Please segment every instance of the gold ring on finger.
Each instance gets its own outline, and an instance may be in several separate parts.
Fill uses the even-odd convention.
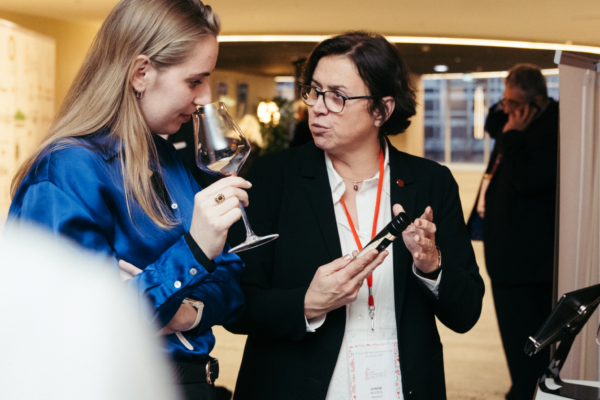
[[[216,203],[216,204],[220,204],[224,202],[226,198],[222,193],[217,193],[214,198]]]
[[[429,246],[427,250],[427,252],[430,252],[432,250],[433,246],[432,241],[429,241]]]

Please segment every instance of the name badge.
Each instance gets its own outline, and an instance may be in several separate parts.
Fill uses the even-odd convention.
[[[353,344],[348,344],[348,356],[351,398],[363,400],[396,399],[403,399],[401,379],[400,374],[398,341],[383,341]]]

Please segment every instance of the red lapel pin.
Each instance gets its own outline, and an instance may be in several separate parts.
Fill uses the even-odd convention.
[[[400,179],[398,179],[396,183],[397,183],[399,187],[404,187],[404,182]]]

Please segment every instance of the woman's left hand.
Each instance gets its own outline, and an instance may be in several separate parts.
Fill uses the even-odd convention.
[[[433,210],[428,206],[422,216],[414,221],[403,233],[403,239],[407,249],[411,252],[415,266],[424,273],[429,273],[435,271],[438,267],[439,262],[438,257],[438,253],[435,242],[435,238],[436,226],[433,222]],[[404,211],[401,205],[397,204],[393,206],[394,215]]]
[[[194,307],[188,304],[181,304],[175,315],[166,326],[163,327],[159,333],[163,335],[167,335],[179,332],[189,331],[195,322],[197,316],[198,310]],[[119,265],[121,273],[121,276],[124,281],[132,278],[139,274],[142,270],[123,260],[119,260]]]

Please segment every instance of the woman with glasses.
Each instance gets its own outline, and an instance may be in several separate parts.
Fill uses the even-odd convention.
[[[18,170],[12,185],[13,200],[9,213],[10,221],[32,222],[73,240],[85,248],[105,255],[114,264],[116,277],[119,265],[137,275],[127,282],[140,295],[140,306],[150,326],[164,335],[165,351],[174,362],[171,375],[165,381],[176,378],[186,399],[216,399],[214,381],[218,373],[218,363],[208,356],[216,343],[210,327],[235,320],[243,307],[243,296],[238,281],[243,265],[238,256],[228,253],[229,247],[225,242],[228,229],[241,215],[238,202],[248,203],[246,189],[251,185],[242,178],[225,178],[201,191],[171,144],[159,136],[174,134],[199,106],[212,102],[209,77],[215,67],[218,51],[217,36],[221,28],[218,16],[199,0],[121,0],[103,23],[87,56],[43,142]],[[122,341],[136,340],[129,332],[123,331]],[[75,301],[103,301],[99,299],[71,299]]]
[[[301,95],[309,109],[309,124],[315,142],[258,159],[248,176],[254,183],[249,192],[254,199],[247,211],[256,233],[278,232],[280,239],[241,255],[247,266],[241,279],[247,305],[240,320],[227,329],[249,335],[235,393],[235,399],[357,399],[376,398],[445,399],[443,357],[435,317],[455,332],[467,332],[479,318],[484,288],[464,222],[456,183],[448,169],[433,162],[403,153],[391,146],[387,136],[405,132],[415,111],[415,97],[406,68],[396,48],[381,36],[360,31],[330,38],[317,46],[305,65]],[[418,218],[392,245],[377,255],[376,249],[355,260],[352,256],[402,210]],[[231,242],[243,241],[243,232],[230,231]]]

